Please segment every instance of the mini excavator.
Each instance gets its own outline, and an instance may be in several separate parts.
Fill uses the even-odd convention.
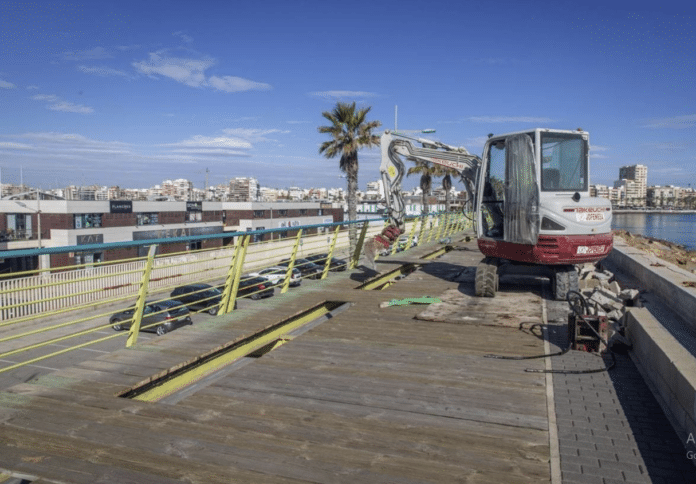
[[[611,226],[612,212],[609,200],[590,196],[589,134],[581,130],[538,129],[488,136],[481,157],[471,154],[464,148],[387,131],[381,137],[381,176],[384,184],[387,209],[390,224],[380,237],[390,239],[398,237],[405,227],[405,206],[401,186],[405,171],[404,160],[444,166],[457,171],[468,193],[478,246],[485,258],[476,267],[475,294],[480,297],[495,297],[501,275],[539,273],[550,279],[555,300],[564,300],[569,291],[578,291],[578,277],[574,264],[600,261],[608,255],[613,245]]]

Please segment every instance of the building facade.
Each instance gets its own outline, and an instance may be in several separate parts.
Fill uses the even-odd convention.
[[[316,202],[276,203],[248,202],[157,201],[101,201],[35,200],[0,200],[0,251],[134,241],[190,236],[220,234],[220,238],[162,244],[158,250],[161,254],[216,247],[233,243],[234,236],[224,237],[225,233],[270,229],[283,229],[273,238],[294,236],[298,226],[330,223],[343,221],[343,207]],[[0,272],[11,272],[116,260],[147,255],[147,246],[112,249],[105,251],[80,251],[42,256],[41,261],[36,257],[14,257],[6,255],[0,263]],[[272,237],[270,233],[257,236],[257,241]],[[316,233],[320,229],[313,229],[308,233]]]

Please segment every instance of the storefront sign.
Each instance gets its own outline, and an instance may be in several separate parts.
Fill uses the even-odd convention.
[[[115,201],[111,200],[110,203],[110,213],[132,213],[132,201]]]
[[[202,211],[202,202],[198,201],[187,201],[186,204],[186,211],[193,212],[191,211],[200,212]]]
[[[89,235],[77,235],[76,245],[96,244],[100,244],[104,243],[104,238],[103,234],[93,234]]]

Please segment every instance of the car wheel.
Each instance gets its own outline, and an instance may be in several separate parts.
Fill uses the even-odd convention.
[[[214,306],[210,308],[209,307],[208,312],[209,314],[214,316],[217,315],[219,309],[218,306]]]
[[[255,293],[257,294],[252,294],[250,297],[250,299],[255,300],[259,300],[261,297],[260,293]]]
[[[112,323],[116,323],[111,327],[116,331],[120,331],[124,329],[122,324],[120,324],[121,322],[121,321],[117,319],[112,321]]]
[[[156,334],[159,336],[166,334],[167,330],[164,325],[159,325],[161,326],[157,326],[156,330]]]

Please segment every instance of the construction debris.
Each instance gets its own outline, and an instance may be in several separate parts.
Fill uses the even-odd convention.
[[[609,346],[620,345],[624,348],[630,346],[623,334],[627,307],[636,307],[641,305],[640,298],[640,292],[636,289],[622,289],[611,272],[600,268],[590,263],[575,266],[579,274],[579,290],[585,299],[587,306],[586,310],[588,319],[599,322],[595,330],[601,332],[603,337],[609,336]],[[572,344],[575,348],[601,352],[605,350],[604,345],[576,341]],[[571,313],[568,318],[571,329],[577,324],[577,318]],[[609,321],[611,325],[601,324],[602,321]]]

